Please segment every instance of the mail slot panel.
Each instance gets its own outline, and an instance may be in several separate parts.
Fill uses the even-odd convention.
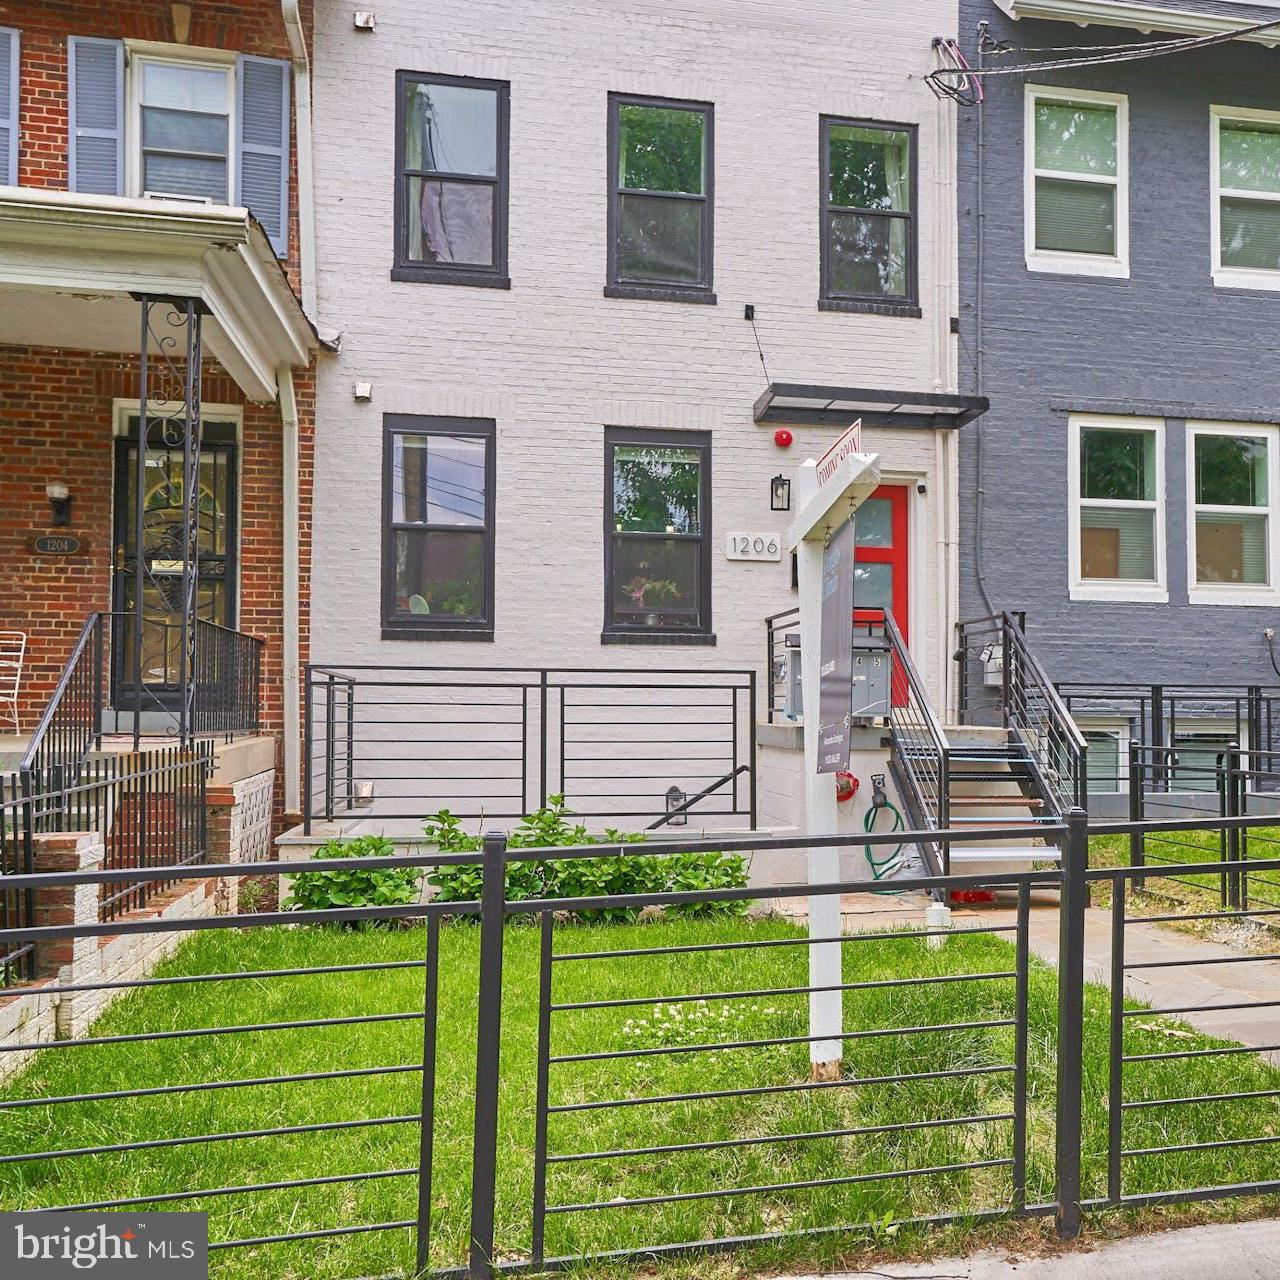
[[[890,716],[892,661],[891,649],[882,636],[854,636],[852,659],[852,698],[851,717],[856,721]]]

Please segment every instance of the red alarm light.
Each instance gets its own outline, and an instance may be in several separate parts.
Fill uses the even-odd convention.
[[[794,439],[793,434],[788,428],[780,428],[775,431],[774,438],[775,445],[781,448],[786,448],[790,447]]]

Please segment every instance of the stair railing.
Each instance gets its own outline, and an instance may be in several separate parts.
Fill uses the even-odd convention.
[[[892,739],[895,781],[914,816],[926,829],[943,830],[949,826],[949,745],[945,730],[930,700],[901,633],[890,612],[883,612],[880,620],[866,625],[870,628],[882,628],[892,653],[891,696],[888,720]],[[937,848],[927,846],[921,848],[932,874],[949,874],[949,845],[944,842]]]
[[[100,744],[104,695],[103,672],[104,631],[102,613],[89,615],[18,766],[18,774],[29,788],[28,794],[55,795],[76,784],[89,753]],[[37,811],[33,816],[37,824],[46,815]]]
[[[958,648],[953,656],[959,664],[959,707],[962,724],[997,724],[1007,731],[1011,745],[1020,745],[1036,772],[1046,798],[1058,818],[1074,807],[1087,808],[1087,745],[1083,735],[1026,639],[1023,616],[1005,612],[958,623]]]

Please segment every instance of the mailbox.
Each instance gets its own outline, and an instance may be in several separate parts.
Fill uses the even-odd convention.
[[[883,636],[869,635],[854,635],[852,642],[852,696],[851,719],[856,722],[888,717],[891,711],[891,689],[892,655],[889,643]]]

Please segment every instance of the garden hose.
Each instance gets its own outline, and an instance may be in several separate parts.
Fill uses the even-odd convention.
[[[878,812],[883,809],[893,814],[894,822],[889,832],[905,830],[905,822],[899,809],[888,800],[884,784],[886,779],[882,775],[872,775],[872,801],[864,817],[864,834],[874,833]],[[877,860],[871,844],[864,845],[864,855],[872,872],[873,880],[883,880],[901,865],[901,855],[906,843],[900,843],[885,857]]]

